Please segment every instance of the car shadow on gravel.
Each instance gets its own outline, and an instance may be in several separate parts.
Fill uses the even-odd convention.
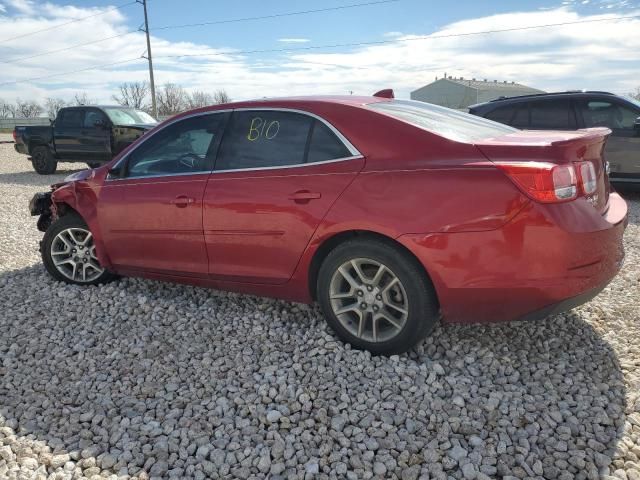
[[[4,455],[31,468],[43,464],[50,474],[57,468],[80,469],[86,477],[102,471],[131,476],[144,472],[166,478],[171,470],[179,477],[244,478],[279,473],[331,472],[343,479],[347,468],[360,478],[375,465],[384,478],[404,477],[406,470],[438,478],[458,471],[481,472],[492,479],[504,476],[559,478],[566,472],[592,479],[609,470],[625,425],[625,383],[616,354],[602,336],[576,312],[538,321],[485,326],[441,326],[410,354],[386,358],[352,350],[335,339],[314,307],[157,282],[126,279],[104,286],[87,288],[72,287],[51,281],[40,265],[0,274],[0,332],[0,445],[11,445]]]
[[[8,184],[24,186],[37,186],[48,187],[52,184],[58,182],[65,177],[79,171],[84,170],[84,168],[71,168],[67,169],[58,169],[54,175],[41,175],[33,171],[29,171],[10,173],[0,173],[0,184]]]

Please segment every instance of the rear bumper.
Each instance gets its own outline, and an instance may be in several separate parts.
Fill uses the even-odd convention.
[[[16,152],[27,155],[28,154],[28,150],[26,145],[21,143],[14,143],[14,148]]]
[[[564,204],[549,206],[531,203],[510,222],[501,228],[493,231],[459,233],[443,233],[402,236],[398,239],[420,259],[431,276],[438,295],[444,321],[466,323],[506,321],[522,318],[537,318],[569,309],[589,300],[607,285],[620,269],[624,258],[623,234],[627,224],[627,205],[616,193],[610,195],[608,212],[600,216],[587,201],[582,199]]]

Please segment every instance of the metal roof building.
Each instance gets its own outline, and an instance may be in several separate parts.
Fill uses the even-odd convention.
[[[544,91],[529,87],[518,83],[494,80],[481,80],[450,77],[445,74],[445,78],[437,79],[432,83],[411,92],[410,97],[412,99],[456,109],[464,109],[471,105],[492,100],[501,97],[510,97],[540,93],[545,93]]]

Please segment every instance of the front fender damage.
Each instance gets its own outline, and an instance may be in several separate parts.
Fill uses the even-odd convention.
[[[60,201],[53,196],[63,187],[67,187],[74,184],[65,183],[60,184],[55,184],[51,186],[51,191],[47,192],[40,192],[35,194],[29,202],[29,209],[31,216],[39,216],[37,223],[37,227],[39,231],[44,232],[48,229],[52,222],[66,213],[65,209],[69,207],[64,203],[56,203]]]

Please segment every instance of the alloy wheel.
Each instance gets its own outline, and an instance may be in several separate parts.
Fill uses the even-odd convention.
[[[353,335],[368,342],[384,342],[393,338],[401,332],[408,318],[409,306],[407,295],[404,287],[399,279],[389,267],[375,260],[363,258],[356,258],[343,263],[333,274],[329,288],[330,302],[334,313],[341,325]]]
[[[50,252],[52,261],[56,269],[67,278],[75,282],[86,283],[92,282],[103,274],[104,270],[99,263],[95,251],[95,247],[91,232],[83,228],[74,227],[63,230],[55,236],[51,244]]]

